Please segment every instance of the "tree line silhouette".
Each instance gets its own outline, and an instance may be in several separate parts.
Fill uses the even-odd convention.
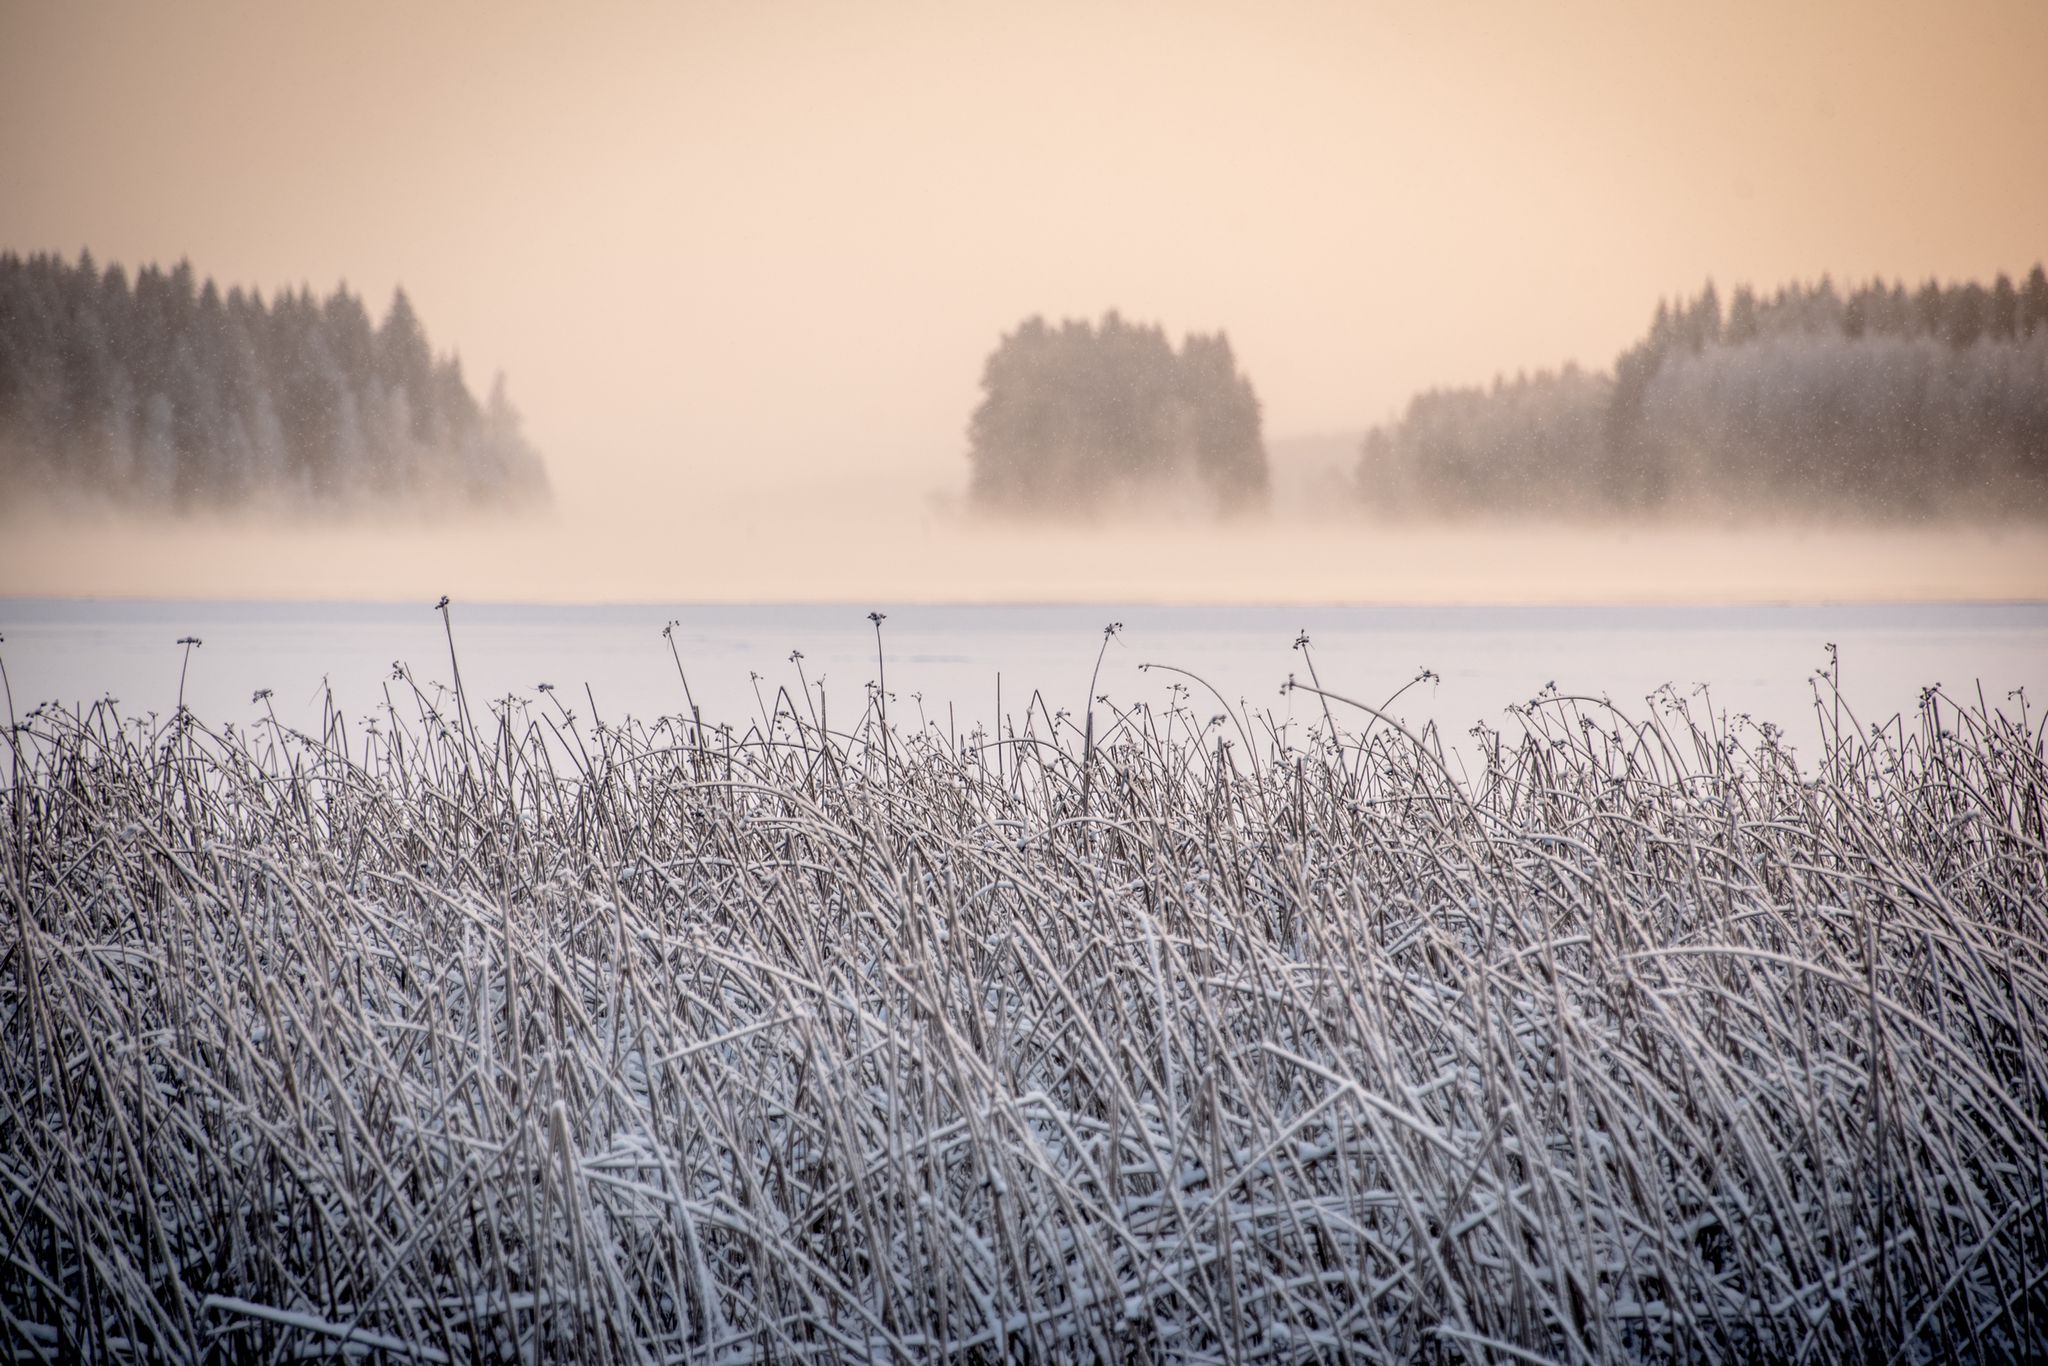
[[[984,366],[982,399],[970,422],[971,498],[983,507],[1033,513],[1082,511],[1130,500],[1192,490],[1226,511],[1261,505],[1269,481],[1259,402],[1224,333],[1188,335],[1177,351],[1159,326],[1128,323],[1112,310],[1098,324],[1072,319],[1055,328],[1034,316],[1003,338]]]
[[[100,270],[87,251],[73,265],[57,255],[20,256],[0,253],[0,476],[10,489],[101,496],[120,503],[191,508],[272,499],[331,506],[407,495],[493,503],[545,496],[545,474],[498,382],[482,404],[470,391],[457,358],[435,358],[419,319],[402,288],[376,325],[358,296],[341,287],[322,301],[306,288],[280,291],[267,304],[259,293],[197,281],[189,264],[138,269],[132,283],[119,264]]]
[[[1621,354],[1611,375],[1567,367],[1478,388],[1439,389],[1417,396],[1400,419],[1368,433],[1357,469],[1361,499],[1385,510],[1592,513],[1674,508],[1816,512],[1897,518],[1949,513],[2048,511],[2048,274],[2037,264],[2021,286],[2001,274],[1992,285],[1927,283],[1915,291],[1874,280],[1843,296],[1827,278],[1762,296],[1738,287],[1725,310],[1711,282],[1694,298],[1660,304],[1646,336]]]

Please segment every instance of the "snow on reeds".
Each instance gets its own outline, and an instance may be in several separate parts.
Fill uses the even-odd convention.
[[[1668,692],[1629,717],[1596,700],[1544,695],[1474,741],[1478,772],[1374,710],[1318,693],[1312,733],[1219,705],[1051,712],[1040,700],[997,735],[914,728],[875,691],[850,727],[797,679],[746,728],[594,723],[549,695],[493,704],[415,686],[401,669],[374,725],[329,715],[318,733],[122,720],[111,705],[35,711],[11,733],[0,978],[0,1336],[18,1357],[385,1355],[438,1359],[1516,1360],[1651,1357],[1806,1361],[2037,1357],[2048,1349],[2048,762],[2029,718],[1928,692],[1916,714],[1866,728],[1822,687],[1821,734],[1794,757],[1775,728],[1698,715]]]

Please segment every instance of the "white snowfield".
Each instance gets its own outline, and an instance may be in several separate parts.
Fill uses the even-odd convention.
[[[137,724],[116,707],[36,708],[9,737],[0,972],[0,1333],[20,1357],[377,1355],[430,1360],[1444,1360],[2028,1358],[2048,1352],[2048,761],[2030,704],[1933,691],[1903,717],[1856,716],[1823,680],[1822,735],[1791,759],[1775,726],[1700,714],[1681,690],[1631,710],[1558,691],[1472,736],[1473,772],[1453,774],[1433,737],[1342,697],[1297,689],[1291,729],[1181,682],[1166,706],[1020,707],[1002,733],[921,725],[902,698],[786,692],[755,720],[592,721],[577,695],[499,704],[415,686],[401,669],[383,715],[213,729],[187,710]]]

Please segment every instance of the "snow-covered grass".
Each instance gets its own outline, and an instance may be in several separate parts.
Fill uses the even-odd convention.
[[[182,709],[165,723],[42,708],[10,734],[0,975],[0,1335],[17,1357],[362,1354],[447,1359],[1517,1360],[1676,1356],[1804,1361],[2036,1357],[2048,1350],[2048,762],[2023,700],[1999,710],[1929,692],[1917,714],[1865,727],[1821,684],[1824,742],[1792,758],[1775,728],[1696,716],[1668,693],[1628,717],[1593,699],[1545,696],[1478,741],[1484,773],[1454,778],[1432,736],[1325,693],[1316,732],[1287,731],[1188,689],[1177,709],[1022,710],[1000,736],[915,728],[875,690],[849,724],[806,684],[774,695],[751,726],[596,724],[555,695],[496,703],[416,687],[401,669],[378,722],[216,732]]]

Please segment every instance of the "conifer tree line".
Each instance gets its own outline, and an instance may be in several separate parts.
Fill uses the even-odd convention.
[[[1927,283],[1916,290],[1876,280],[1842,295],[1828,278],[1762,296],[1739,287],[1725,307],[1711,282],[1694,298],[1660,304],[1647,335],[1620,356],[1612,373],[1544,372],[1480,388],[1437,390],[1416,397],[1399,420],[1368,433],[1358,466],[1359,496],[1371,507],[1397,511],[1600,512],[1675,509],[1816,513],[1888,519],[1989,512],[2048,515],[2048,275],[2038,263],[2019,286],[2003,274],[1991,285]]]
[[[970,423],[971,497],[982,507],[1032,513],[1084,511],[1133,499],[1190,490],[1226,511],[1261,505],[1267,493],[1268,473],[1258,397],[1237,363],[1226,334],[1188,334],[1177,351],[1159,326],[1129,323],[1110,310],[1098,324],[1070,319],[1056,328],[1033,316],[1004,338],[987,360],[981,384],[983,397]]]
[[[472,395],[456,357],[436,358],[411,303],[400,289],[382,322],[374,325],[360,298],[342,286],[322,301],[304,287],[264,300],[259,293],[197,281],[189,264],[138,269],[132,281],[118,264],[101,270],[87,251],[73,265],[60,256],[0,254],[0,486],[19,492],[104,497],[133,506],[200,508],[263,500],[332,507],[402,497],[491,504],[546,496],[546,477],[498,383],[485,403]]]

